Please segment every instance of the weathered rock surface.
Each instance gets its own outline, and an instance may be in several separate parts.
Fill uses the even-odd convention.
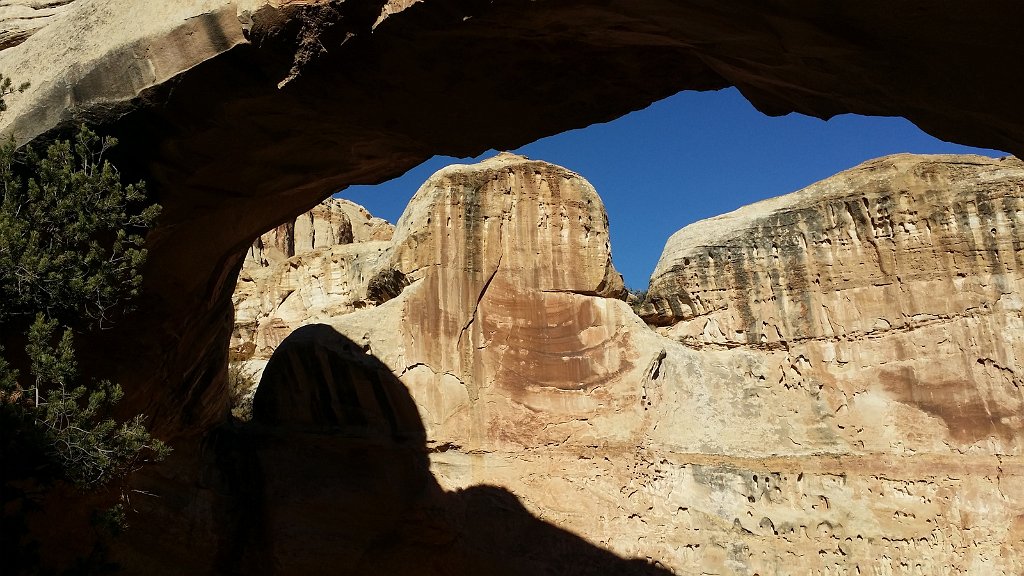
[[[903,115],[938,137],[1024,154],[1024,119],[1018,102],[1024,76],[1008,73],[1002,63],[1024,60],[1016,25],[1024,8],[1015,3],[949,5],[938,11],[922,3],[861,2],[848,7],[812,3],[612,1],[535,2],[474,0],[460,2],[224,0],[75,0],[67,3],[15,1],[4,5],[0,70],[19,81],[32,81],[30,91],[8,97],[10,109],[0,120],[0,130],[24,140],[46,140],[84,119],[123,141],[113,157],[128,178],[144,177],[165,209],[150,239],[144,305],[137,316],[90,342],[97,358],[123,357],[108,375],[125,383],[128,410],[150,413],[161,435],[199,435],[225,418],[227,394],[223,374],[232,284],[246,247],[262,232],[313,207],[319,200],[349,184],[378,182],[397,175],[434,154],[472,155],[488,148],[512,148],[542,136],[613,118],[683,89],[714,89],[734,85],[766,113],[800,112],[823,117],[845,112]]]
[[[390,240],[393,234],[394,226],[382,219],[374,217],[363,207],[344,199],[330,198],[319,204],[309,211],[261,235],[252,245],[243,264],[243,272],[279,263],[283,260],[321,248],[327,248],[337,245],[380,240]]]
[[[694,356],[669,346],[654,397],[655,424],[646,435],[652,450],[642,475],[648,504],[663,515],[644,524],[663,534],[664,554],[682,559],[680,543],[690,541],[692,562],[716,557],[733,573],[1016,574],[1024,567],[1024,555],[1019,546],[1024,508],[1024,382],[1020,366],[1024,348],[1022,229],[1024,225],[1024,165],[1018,159],[899,155],[871,161],[805,189],[686,227],[671,238],[652,278],[648,303],[641,313]],[[735,524],[732,535],[710,536],[694,511],[705,520]]]
[[[612,265],[606,215],[599,197],[587,181],[566,169],[504,153],[477,166],[450,166],[427,181],[410,202],[390,243],[370,241],[313,249],[270,267],[244,266],[235,292],[236,316],[232,346],[238,359],[266,360],[284,337],[303,324],[335,318],[358,308],[376,305],[402,293],[405,284],[414,283],[402,300],[405,318],[388,320],[387,329],[398,333],[398,325],[407,326],[410,365],[428,366],[466,381],[522,379],[542,385],[587,387],[633,367],[618,356],[623,352],[607,341],[622,336],[604,332],[608,315],[629,310],[618,301],[608,310],[605,297],[622,297],[623,281]],[[581,316],[591,327],[581,334],[576,323]],[[380,290],[383,278],[393,284],[390,290]],[[516,359],[503,367],[505,356]],[[452,346],[463,350],[453,356]]]
[[[302,268],[310,256],[322,259],[346,249],[374,253],[378,277],[401,278],[393,297],[298,328],[276,345],[253,401],[253,422],[218,439],[219,462],[205,461],[206,476],[221,479],[191,492],[195,507],[227,522],[200,534],[230,533],[229,540],[201,535],[185,561],[143,543],[158,535],[144,530],[132,533],[138,544],[122,549],[120,559],[149,573],[167,573],[166,565],[202,571],[204,555],[222,571],[259,569],[272,573],[326,573],[389,574],[667,574],[641,557],[594,545],[539,514],[535,504],[509,489],[502,475],[437,461],[450,472],[432,471],[427,456],[502,458],[503,465],[514,465],[513,454],[548,446],[561,450],[619,442],[642,421],[639,383],[649,370],[647,354],[631,341],[638,335],[657,339],[622,301],[623,283],[611,263],[607,219],[599,196],[581,176],[563,168],[505,153],[474,166],[452,166],[435,174],[417,192],[399,222],[391,243],[369,242],[317,248],[284,261],[277,267],[293,270],[291,289],[301,293],[303,281],[318,291],[323,281]],[[147,500],[164,536],[190,534],[190,520]],[[149,476],[141,479],[143,489],[167,491],[166,480]],[[246,510],[243,530],[235,527],[237,511]]]
[[[62,14],[76,0],[6,0],[0,7],[0,50],[6,49],[19,44],[24,41],[36,31],[44,27]]]
[[[324,318],[335,317],[379,301],[370,284],[388,262],[393,226],[385,221],[371,216],[363,207],[343,199],[331,198],[296,218],[264,234],[253,243],[242,266],[232,299],[235,311],[234,328],[231,341],[232,360],[256,361],[251,365],[258,375],[266,361],[283,339],[297,328]]]
[[[411,283],[393,300],[324,320],[292,343],[319,342],[335,351],[309,353],[283,348],[273,361],[291,375],[270,377],[257,397],[278,422],[376,438],[400,431],[429,451],[429,471],[395,473],[395,479],[419,478],[418,490],[360,489],[392,504],[417,493],[391,521],[367,521],[382,533],[404,526],[389,550],[398,573],[529,571],[492,542],[475,568],[466,568],[464,552],[480,544],[439,519],[458,509],[472,520],[495,510],[464,511],[462,499],[486,484],[498,503],[584,538],[618,557],[648,559],[677,574],[1018,574],[1024,566],[1024,428],[1022,404],[1021,227],[1024,223],[1024,163],[959,156],[895,156],[875,160],[801,191],[690,226],[673,236],[653,279],[645,315],[664,325],[656,331],[643,324],[616,295],[621,289],[609,259],[605,216],[594,190],[569,170],[503,154],[476,166],[452,166],[434,175],[418,192],[400,221],[383,269],[396,269]],[[265,537],[278,543],[270,560],[284,566],[311,542],[277,541],[285,517],[325,505],[300,494],[322,490],[324,476],[291,456],[271,469],[272,481],[291,485],[269,509]],[[302,528],[307,536],[336,530],[334,519],[317,516]],[[602,561],[592,573],[621,573],[625,565]],[[427,568],[403,564],[418,554],[436,562]],[[809,308],[826,306],[831,333]],[[564,573],[571,564],[545,557],[546,565]],[[410,400],[422,422],[408,420]],[[432,533],[430,545],[411,534]]]
[[[854,446],[874,450],[1021,453],[1024,422],[1021,363],[1024,358],[1024,246],[1024,164],[1012,157],[999,160],[969,156],[901,156],[870,161],[791,195],[764,201],[682,229],[671,238],[652,278],[648,301],[641,313],[650,322],[670,325],[662,332],[693,348],[749,348],[787,359],[792,366],[776,377],[786,386],[804,386],[799,382],[817,381],[839,426],[832,431]]]
[[[138,539],[139,545],[121,549],[119,558],[140,574],[223,574],[466,575],[491,574],[506,576],[533,574],[667,576],[669,572],[643,559],[626,559],[534,514],[509,490],[483,482],[455,490],[443,488],[430,468],[422,412],[392,369],[354,342],[325,324],[308,324],[283,340],[266,370],[255,404],[252,424],[217,430],[197,458],[203,464],[201,480],[181,490],[181,478],[142,477],[141,489],[176,493],[175,505],[151,509],[155,500],[143,499],[138,505],[150,508],[149,517],[161,520],[135,527],[128,537]],[[173,549],[175,543],[189,542],[186,556]],[[193,514],[177,514],[174,506],[184,504]],[[167,490],[172,482],[180,483],[176,490]]]
[[[530,446],[544,438],[557,443],[570,434],[612,435],[624,425],[604,421],[629,416],[621,406],[635,403],[637,390],[620,384],[638,380],[643,370],[625,325],[641,326],[622,300],[623,281],[612,265],[606,216],[598,195],[583,178],[565,169],[505,153],[475,166],[454,165],[437,173],[420,188],[396,226],[394,266],[413,283],[396,299],[352,318],[335,319],[329,323],[357,342],[366,342],[370,350],[399,373],[421,407],[428,431],[447,430],[437,442],[458,444],[469,450],[498,445]],[[589,424],[575,420],[578,413],[588,413]],[[352,332],[358,325],[365,333]]]

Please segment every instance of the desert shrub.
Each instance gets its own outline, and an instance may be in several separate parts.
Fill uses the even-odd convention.
[[[631,307],[635,313],[639,314],[642,307],[647,302],[648,292],[646,289],[627,289],[626,301]]]
[[[243,421],[249,421],[252,417],[252,399],[258,382],[256,376],[257,371],[242,361],[228,363],[227,378],[230,397],[232,415]]]

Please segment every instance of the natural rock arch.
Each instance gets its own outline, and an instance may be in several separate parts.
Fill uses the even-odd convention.
[[[232,283],[246,246],[262,231],[313,206],[321,198],[349,184],[378,182],[393,177],[434,154],[470,155],[491,147],[509,149],[548,134],[614,118],[683,89],[714,89],[735,85],[761,110],[772,115],[795,111],[824,118],[844,112],[904,116],[939,137],[1021,153],[1024,149],[1024,117],[1017,102],[1024,80],[1001,64],[1024,57],[1016,28],[1024,8],[1012,2],[935,7],[928,2],[834,4],[788,1],[773,2],[557,1],[349,1],[193,0],[166,7],[147,1],[74,0],[43,19],[6,17],[0,71],[34,84],[26,94],[12,96],[1,129],[23,140],[44,140],[85,119],[123,140],[115,156],[130,177],[145,177],[165,208],[159,225],[151,234],[145,299],[139,315],[94,343],[100,351],[130,349],[117,368],[133,409],[154,415],[158,433],[171,436],[201,432],[225,418],[227,396],[222,378]]]

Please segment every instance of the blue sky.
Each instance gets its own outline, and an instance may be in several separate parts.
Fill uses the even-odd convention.
[[[772,119],[755,110],[734,88],[715,92],[683,92],[609,123],[595,125],[545,138],[513,151],[528,157],[561,165],[582,175],[595,187],[604,202],[609,216],[614,264],[631,288],[644,289],[669,236],[689,223],[724,213],[755,201],[791,192],[872,158],[899,152],[930,153],[973,153],[999,157],[1007,153],[952,144],[931,137],[904,119],[845,115],[826,121],[795,114]],[[451,163],[470,163],[476,159],[435,157],[398,178],[377,186],[353,186],[337,194],[363,205],[373,214],[395,223],[416,190],[433,172]],[[491,150],[477,158],[481,160],[496,153]]]

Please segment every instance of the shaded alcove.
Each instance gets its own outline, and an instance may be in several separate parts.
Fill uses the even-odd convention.
[[[216,552],[215,573],[233,574],[476,575],[616,575],[659,576],[671,573],[644,560],[627,560],[532,515],[514,494],[500,487],[481,485],[457,491],[444,491],[430,472],[423,425],[409,392],[385,365],[329,326],[315,323],[298,329],[285,339],[270,361],[254,397],[254,417],[250,423],[217,431],[215,469],[224,484],[221,489],[227,496],[219,531],[224,536]]]

